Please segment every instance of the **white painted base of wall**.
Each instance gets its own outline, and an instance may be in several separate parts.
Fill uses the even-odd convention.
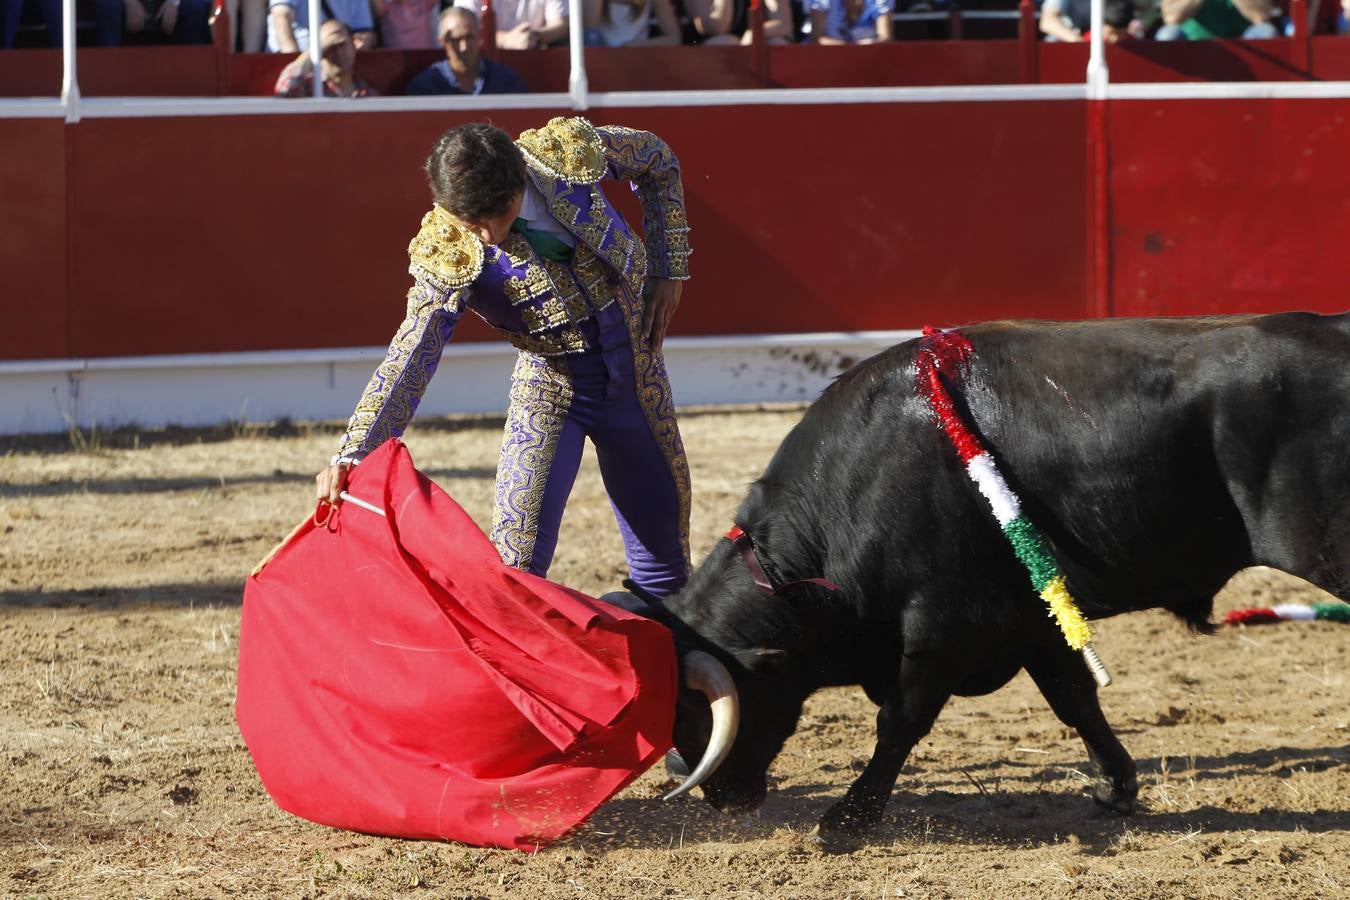
[[[14,362],[0,362],[0,434],[51,433],[80,428],[207,426],[225,423],[348,418],[373,369],[384,356],[384,347],[315,350]],[[917,331],[872,331],[669,339],[666,344],[666,361],[678,405],[812,400],[842,369],[889,346],[919,335]],[[506,409],[508,382],[516,351],[506,343],[449,345],[420,407],[419,415],[500,412]]]

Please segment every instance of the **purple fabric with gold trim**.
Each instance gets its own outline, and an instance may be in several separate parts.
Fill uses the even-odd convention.
[[[578,249],[570,267],[546,262],[515,232],[498,246],[485,245],[439,206],[427,214],[408,251],[414,286],[409,292],[406,318],[357,406],[336,458],[359,458],[390,437],[402,435],[463,310],[472,309],[521,350],[547,357],[593,350],[579,325],[616,300],[623,287],[640,299],[645,277],[688,278],[688,231],[678,159],[664,142],[650,133],[612,126],[596,129],[583,119],[553,119],[546,127],[523,133],[518,143],[527,162],[530,177],[546,199],[551,215],[573,235]],[[643,204],[645,246],[596,186],[604,177],[631,181]]]
[[[646,277],[688,279],[688,231],[678,159],[655,134],[613,126],[595,128],[581,118],[555,119],[518,140],[531,179],[553,216],[575,240],[574,257],[566,262],[542,260],[521,234],[513,233],[496,246],[486,245],[438,206],[428,213],[409,247],[411,287],[406,317],[358,404],[335,459],[357,459],[405,430],[464,309],[473,310],[522,351],[512,379],[510,407],[498,473],[493,538],[507,563],[542,574],[547,569],[562,512],[580,454],[580,435],[589,436],[596,445],[635,580],[659,594],[681,586],[688,570],[689,476],[661,352],[650,347],[641,331],[643,287]],[[606,178],[630,181],[643,204],[645,241],[623,220],[597,185]]]

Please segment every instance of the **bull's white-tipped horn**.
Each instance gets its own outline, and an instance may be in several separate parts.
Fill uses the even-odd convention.
[[[662,798],[668,800],[689,792],[712,774],[725,759],[734,743],[739,724],[739,700],[735,683],[727,669],[715,658],[706,652],[694,650],[686,654],[683,660],[686,686],[704,693],[710,701],[712,716],[712,730],[707,747],[695,769],[682,784]]]

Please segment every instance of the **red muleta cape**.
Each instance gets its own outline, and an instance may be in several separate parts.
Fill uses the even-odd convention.
[[[347,502],[326,525],[303,524],[246,583],[239,644],[236,720],[267,791],[282,809],[318,823],[370,833],[529,849],[562,836],[655,762],[670,747],[678,674],[671,634],[661,625],[503,564],[491,543],[454,500],[414,469],[405,445],[391,439],[353,470],[349,492],[384,509],[387,519]]]

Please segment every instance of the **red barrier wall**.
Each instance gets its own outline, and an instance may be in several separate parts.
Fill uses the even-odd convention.
[[[406,248],[430,202],[420,167],[436,136],[454,120],[433,112],[371,116],[347,115],[214,117],[86,120],[72,129],[71,242],[78,263],[71,286],[74,308],[70,356],[98,356],[343,346],[386,341],[401,315],[406,287]],[[495,112],[491,118],[508,129],[521,130],[556,111]]]
[[[811,106],[808,130],[801,112],[774,107],[593,110],[593,120],[656,129],[681,155],[693,229],[694,273],[674,331],[680,335],[894,328],[1019,314],[1052,317],[1082,317],[1083,176],[1080,143],[1082,108],[1069,102]],[[402,313],[406,288],[406,247],[430,201],[419,166],[439,131],[468,118],[449,114],[408,114],[87,120],[72,129],[71,240],[75,260],[70,356],[94,356],[365,345],[386,341]],[[490,118],[513,132],[536,124],[550,113],[495,111]],[[480,326],[464,330],[461,339],[496,337]],[[1052,179],[1070,188],[1046,191]],[[635,215],[635,200],[619,201]]]
[[[220,76],[220,62],[216,49],[210,45],[188,46],[79,47],[76,58],[77,72],[82,96],[93,97],[129,96],[216,96],[225,92]],[[61,88],[63,58],[60,49],[17,49],[0,52],[0,97],[59,96]]]
[[[1169,315],[1293,309],[1339,312],[1350,308],[1350,256],[1345,247],[1350,230],[1350,105],[1344,100],[1113,101],[1109,108],[1113,313],[1127,315]]]
[[[122,119],[0,120],[0,267],[11,328],[0,332],[0,360],[369,345],[384,342],[401,316],[407,284],[405,248],[430,200],[419,167],[436,134],[470,117],[447,112]],[[1085,103],[1065,101],[593,109],[592,120],[650,128],[667,138],[683,159],[694,245],[694,274],[673,331],[685,335],[901,328],[1003,317],[1075,318],[1091,314],[1086,285]],[[1125,315],[1345,308],[1350,259],[1339,247],[1350,230],[1350,106],[1343,100],[1248,99],[1221,101],[1115,101],[1107,105],[1109,311]],[[495,111],[489,117],[512,132],[530,127],[561,110]],[[496,338],[470,316],[458,339]],[[631,216],[637,205],[623,185],[610,192]]]
[[[4,315],[4,327],[0,329],[0,360],[64,357],[69,353],[68,320],[66,206],[66,126],[61,119],[0,119],[0,308]]]
[[[900,43],[847,46],[788,45],[770,47],[771,82],[780,87],[821,87],[1000,84],[1018,82],[1017,41],[913,41]]]
[[[1192,81],[1283,81],[1327,78],[1326,72],[1342,68],[1342,60],[1350,59],[1350,40],[1331,38],[1320,54],[1315,53],[1313,71],[1301,69],[1293,63],[1293,41],[1285,39],[1243,41],[1225,40],[1163,42],[1146,40],[1126,41],[1106,48],[1106,59],[1112,83],[1138,83]],[[1089,53],[1088,43],[1041,43],[1040,48],[1040,81],[1044,83],[1083,83]]]
[[[1350,36],[1319,36],[1312,37],[1312,58],[1315,77],[1319,80],[1350,80]]]

